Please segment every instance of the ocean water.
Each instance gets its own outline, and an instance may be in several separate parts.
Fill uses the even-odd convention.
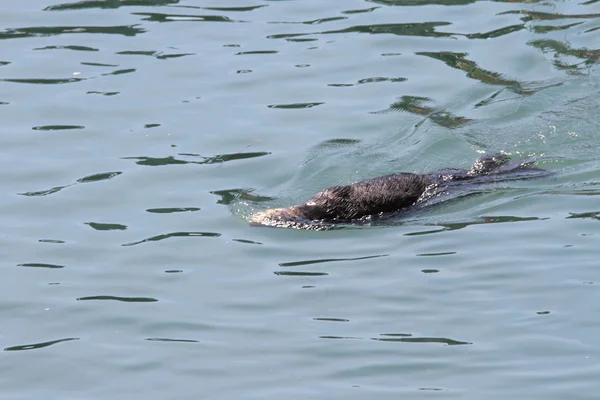
[[[1,219],[3,227],[0,272],[0,398],[5,399],[458,399],[597,399],[600,371],[600,137],[598,133],[600,38],[600,2],[590,1],[356,0],[247,1],[89,0],[67,3],[32,0],[5,3],[0,14]],[[248,226],[252,212],[304,202],[321,189],[400,171],[425,172],[447,167],[468,168],[480,155],[498,152],[537,158],[537,166],[555,173],[543,179],[499,182],[474,195],[438,204],[419,214],[394,223],[320,232]]]

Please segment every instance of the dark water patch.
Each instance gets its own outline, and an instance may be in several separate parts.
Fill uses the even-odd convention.
[[[144,127],[146,129],[154,128],[156,127],[160,127],[161,125],[162,124],[154,123],[152,124],[145,124]]]
[[[250,244],[260,245],[264,244],[260,242],[243,239],[232,239],[232,241],[239,242],[239,243]]]
[[[109,9],[130,6],[160,6],[171,5],[179,3],[179,0],[84,0],[82,1],[52,5],[47,7],[42,10],[47,11],[69,11],[89,9]]]
[[[320,34],[335,34],[356,33],[379,34],[391,34],[401,36],[437,37],[451,37],[456,34],[451,33],[439,32],[435,31],[437,27],[452,25],[450,22],[436,21],[432,22],[411,23],[397,24],[380,24],[355,26],[339,30],[321,32]]]
[[[317,35],[358,33],[375,34],[389,34],[401,36],[436,37],[442,37],[465,36],[446,32],[436,32],[437,27],[452,25],[451,22],[435,21],[433,22],[410,23],[398,24],[386,24],[364,25],[350,27],[345,29],[317,32],[307,33],[277,34],[266,36],[270,39],[284,39],[302,36]]]
[[[93,51],[91,52],[99,51],[99,49],[85,46],[69,45],[65,46],[48,46],[41,48],[35,48],[32,50],[47,50],[62,49],[78,51]]]
[[[272,24],[299,24],[314,25],[321,24],[329,22],[348,19],[348,17],[345,17],[339,16],[337,17],[321,18],[313,20],[297,22],[286,21],[278,22],[269,22]]]
[[[540,312],[536,312],[536,314],[541,315],[549,315],[550,313],[550,311],[538,311]]]
[[[195,55],[197,53],[186,53],[166,54],[161,54],[163,53],[156,55],[156,59],[163,60],[178,58],[191,55]]]
[[[335,340],[346,339],[356,340],[361,339],[363,338],[356,337],[336,336],[328,335],[324,335],[322,336],[318,336],[319,339],[331,339]]]
[[[363,25],[349,27],[344,29],[318,32],[294,34],[276,35],[272,35],[269,37],[274,39],[297,36],[317,35],[340,34],[355,33],[378,34],[389,34],[401,36],[437,37],[452,37],[457,35],[453,33],[441,32],[436,31],[437,27],[447,26],[452,24],[449,22],[437,21],[431,22],[412,23],[392,24],[385,24]]]
[[[439,227],[440,229],[416,232],[403,234],[406,236],[414,236],[458,230],[473,225],[496,223],[519,222],[535,221],[548,219],[549,218],[527,217],[503,216],[483,216],[479,220],[461,223],[433,224],[426,226],[432,226]]]
[[[489,85],[497,85],[504,86],[520,94],[525,94],[522,89],[521,83],[517,81],[502,78],[500,73],[489,71],[481,68],[473,61],[466,59],[467,53],[441,52],[417,52],[416,54],[432,58],[443,62],[452,68],[461,70],[465,72],[467,77],[474,79]]]
[[[377,9],[382,8],[380,7],[370,7],[372,8],[362,9],[355,9],[351,10],[341,11],[342,14],[355,14],[366,13],[371,12]]]
[[[408,79],[407,78],[401,77],[394,78],[388,77],[370,77],[372,78],[367,78],[359,80],[356,84],[376,83],[381,82],[404,82]]]
[[[461,116],[458,116],[446,111],[438,111],[440,112],[435,112],[428,116],[428,119],[433,122],[440,126],[451,129],[457,128],[465,125],[475,121],[472,119]]]
[[[591,28],[583,32],[584,33],[589,33],[594,32],[598,30],[600,30],[600,27],[594,27],[596,28]]]
[[[316,317],[318,318],[314,318],[312,319],[318,321],[337,322],[349,322],[349,319],[337,318],[330,318]]]
[[[191,8],[197,8],[209,10],[213,11],[236,12],[246,12],[255,10],[261,8],[269,6],[267,5],[257,5],[255,6],[251,6],[229,7],[204,7],[186,6],[182,6],[180,7]]]
[[[383,4],[389,6],[416,6],[433,5],[452,6],[467,5],[475,2],[478,0],[366,0],[374,3]]]
[[[199,211],[202,209],[195,207],[175,207],[173,208],[159,208],[147,209],[146,212],[162,214],[173,213],[188,212],[192,212]]]
[[[238,44],[226,44],[222,46],[225,47],[230,47],[237,48],[242,47]]]
[[[31,344],[21,345],[8,347],[4,348],[4,351],[16,351],[31,350],[38,349],[46,347],[63,342],[78,340],[80,339],[76,337],[67,338],[50,341],[43,342]]]
[[[357,145],[361,143],[361,139],[341,138],[335,138],[324,141],[320,143],[315,147],[320,148],[324,148],[329,149],[336,148],[340,148]]]
[[[176,273],[181,273],[184,271],[182,270],[166,270],[163,272],[171,274]]]
[[[112,179],[113,178],[122,174],[122,172],[116,171],[117,172],[112,172],[100,173],[91,175],[81,178],[77,180],[77,183],[88,183],[95,182]]]
[[[208,164],[217,164],[232,161],[248,159],[265,156],[271,154],[270,152],[238,152],[240,153],[222,154],[209,157],[203,156],[196,154],[178,154],[202,159],[200,161],[184,160],[171,156],[159,158],[153,157],[125,157],[122,159],[129,159],[138,160],[135,164],[149,166],[163,166],[172,165],[195,164],[203,165]]]
[[[61,190],[67,187],[72,186],[72,183],[71,185],[59,186],[46,190],[18,193],[19,195],[28,196],[33,196],[31,197],[38,196],[44,196],[59,192]]]
[[[540,20],[549,20],[572,19],[587,19],[598,18],[600,17],[600,13],[582,14],[571,14],[549,13],[533,11],[525,10],[512,10],[500,13],[497,15],[515,14],[522,15],[521,20],[525,22],[535,21]]]
[[[81,62],[82,65],[92,66],[105,67],[118,67],[118,65],[101,63],[89,62]]]
[[[77,78],[55,79],[35,79],[37,78],[30,79],[8,78],[0,79],[0,81],[7,82],[17,83],[34,84],[46,85],[74,83],[86,80],[86,78]]]
[[[8,105],[11,103],[7,102],[0,101],[0,105]]]
[[[391,104],[388,109],[370,112],[372,114],[386,114],[392,112],[407,112],[421,116],[422,116],[436,124],[451,129],[466,125],[474,120],[464,117],[455,115],[446,111],[437,111],[431,106],[424,104],[424,102],[433,101],[433,100],[427,97],[415,96],[401,96],[399,100]]]
[[[137,70],[134,68],[130,68],[128,69],[123,69],[117,70],[110,72],[101,74],[103,75],[101,76],[118,75],[119,75],[131,73],[135,72]]]
[[[220,233],[206,232],[171,232],[173,233],[164,234],[155,236],[141,240],[140,241],[123,244],[121,245],[126,247],[131,246],[137,245],[148,242],[159,241],[175,237],[220,237],[221,235]]]
[[[526,24],[517,24],[501,28],[491,31],[483,33],[477,33],[463,35],[470,39],[490,39],[510,34],[522,30],[526,28]]]
[[[107,92],[93,91],[89,91],[85,93],[88,94],[97,94],[107,96],[112,96],[120,94],[120,92]]]
[[[352,258],[325,259],[309,260],[293,262],[279,263],[279,266],[284,267],[291,267],[308,265],[321,263],[325,263],[347,261],[354,261],[370,259],[376,258],[385,257],[389,256],[389,254],[383,254],[381,255],[377,255],[360,257]]]
[[[382,337],[375,338],[371,338],[372,340],[386,342],[396,342],[419,343],[436,343],[445,344],[449,346],[456,345],[469,345],[473,343],[460,341],[448,338],[428,337],[413,337],[409,334],[381,334]]]
[[[236,73],[239,74],[244,74],[254,72],[251,70],[237,70]]]
[[[106,173],[101,173],[88,176],[79,179],[74,183],[62,186],[58,186],[47,190],[37,191],[30,192],[18,193],[19,195],[30,196],[44,196],[59,192],[61,190],[79,183],[89,183],[94,182],[111,179],[116,176],[122,174],[122,172],[108,172]]]
[[[89,222],[84,224],[89,225],[89,226],[96,230],[102,231],[119,230],[126,230],[128,226],[119,224],[103,223],[102,223]]]
[[[380,55],[386,57],[391,56],[399,56],[403,54],[401,53],[396,52],[392,52],[390,53],[383,53]]]
[[[62,240],[48,239],[41,239],[37,241],[43,243],[61,244],[63,244],[66,242]]]
[[[440,256],[453,255],[458,253],[456,252],[440,252],[438,253],[424,253],[418,254],[415,256],[425,257]]]
[[[18,264],[18,266],[23,267],[42,268],[57,269],[61,269],[65,267],[64,265],[51,264],[47,263],[24,263],[22,264]]]
[[[438,273],[441,271],[437,269],[424,269],[420,272],[426,273],[424,274]]]
[[[163,60],[173,58],[178,58],[190,55],[195,55],[195,53],[184,53],[164,54],[164,52],[154,51],[121,51],[114,54],[123,55],[135,55],[152,56],[159,59]]]
[[[221,199],[217,201],[217,204],[228,205],[239,199],[250,200],[250,201],[259,203],[262,202],[267,202],[275,200],[275,198],[266,196],[254,195],[250,193],[254,191],[253,189],[232,189],[230,190],[211,191],[210,193],[221,197]]]
[[[600,211],[596,212],[576,213],[570,213],[570,216],[566,217],[566,219],[592,219],[599,220],[600,222]]]
[[[85,126],[73,125],[46,125],[44,126],[37,126],[32,128],[32,130],[50,131],[59,130],[66,130],[81,129],[85,129]]]
[[[292,42],[308,42],[317,41],[320,39],[312,38],[289,38],[284,40]]]
[[[551,63],[559,70],[562,70],[568,73],[581,73],[581,70],[586,71],[591,65],[596,64],[600,61],[600,49],[589,49],[585,48],[577,49],[572,48],[567,44],[554,40],[544,39],[528,42],[529,45],[540,50],[543,54],[550,52],[555,53]],[[572,58],[578,59],[583,61],[573,63]]]
[[[257,51],[249,51],[239,52],[235,54],[238,55],[247,55],[266,54],[277,54],[278,52],[279,51],[271,50],[259,50]]]
[[[396,78],[384,77],[373,77],[371,78],[367,78],[359,80],[354,84],[329,84],[326,86],[339,87],[349,87],[357,85],[365,84],[370,83],[389,82],[396,83],[403,82],[407,81],[407,78],[401,77]]]
[[[123,55],[135,55],[154,56],[157,52],[155,51],[119,51],[121,52],[117,52],[114,54]]]
[[[314,102],[310,103],[300,103],[284,104],[268,105],[269,108],[282,109],[303,109],[315,107],[324,104],[324,102]]]
[[[295,33],[291,34],[275,34],[266,36],[266,38],[271,39],[286,39],[304,36],[311,35],[313,35],[313,33]]]
[[[158,300],[154,298],[146,297],[124,297],[116,296],[102,295],[97,296],[89,296],[77,298],[78,301],[99,300],[109,300],[123,302],[141,303],[152,302],[158,302]]]
[[[533,31],[534,33],[541,34],[545,34],[556,31],[560,31],[569,29],[572,27],[582,24],[584,22],[575,22],[575,23],[564,25],[555,26],[553,25],[535,25],[530,27]]]
[[[113,34],[127,36],[134,36],[145,32],[145,30],[137,27],[137,25],[131,25],[129,26],[113,26],[101,27],[95,26],[45,27],[32,27],[9,29],[0,32],[0,40],[5,39],[11,39],[35,37],[55,36],[65,34]]]
[[[292,271],[274,271],[275,276],[276,275],[285,276],[299,276],[310,277],[321,276],[325,276],[329,275],[328,273],[320,272],[312,272]]]
[[[242,21],[236,21],[224,16],[214,15],[197,15],[175,14],[151,13],[131,13],[134,15],[138,15],[146,18],[141,19],[147,21],[164,23],[165,22],[184,22],[188,21],[191,22],[195,21],[206,22],[244,22]]]
[[[182,339],[164,338],[148,338],[144,340],[150,341],[169,342],[189,343],[196,343],[200,342],[198,340],[188,339]]]
[[[423,391],[442,391],[445,389],[439,388],[435,388],[421,387],[423,388],[419,388],[416,390]]]
[[[11,62],[5,61],[0,61],[0,67],[11,64]]]
[[[398,101],[392,103],[388,109],[379,111],[371,112],[374,114],[382,114],[390,112],[407,112],[419,115],[426,116],[434,112],[434,108],[425,105],[422,103],[432,101],[432,99],[427,97],[405,95],[400,97]]]

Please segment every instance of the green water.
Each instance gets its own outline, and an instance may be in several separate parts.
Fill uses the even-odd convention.
[[[349,1],[267,1],[87,0],[65,4],[31,0],[4,4],[0,19],[1,210],[0,313],[0,398],[5,399],[509,399],[596,399],[600,390],[600,249],[600,139],[597,132],[600,48],[600,4],[596,1],[425,1],[407,0]],[[539,157],[538,166],[556,172],[552,178],[498,183],[479,195],[437,205],[426,212],[393,224],[323,232],[249,227],[246,219],[253,211],[301,203],[323,188],[399,171],[424,172],[446,167],[468,168],[480,154],[498,152]]]

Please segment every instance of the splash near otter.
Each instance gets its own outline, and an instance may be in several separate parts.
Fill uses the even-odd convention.
[[[501,154],[485,155],[476,160],[470,170],[449,168],[423,174],[402,172],[366,180],[343,186],[330,187],[318,193],[305,203],[285,208],[270,209],[253,214],[250,220],[251,225],[302,229],[321,230],[329,229],[333,224],[350,223],[364,221],[387,214],[411,209],[425,204],[434,198],[461,187],[504,181],[535,178],[550,175],[550,171],[531,166],[535,162],[530,159],[511,160],[507,155]]]

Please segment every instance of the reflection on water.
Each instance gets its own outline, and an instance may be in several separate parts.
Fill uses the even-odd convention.
[[[84,177],[79,179],[74,183],[62,186],[54,187],[50,189],[39,191],[28,192],[20,193],[18,194],[25,196],[46,196],[58,192],[63,189],[77,184],[84,183],[88,183],[102,181],[111,179],[123,173],[119,171],[114,172],[100,173]]]
[[[174,232],[170,233],[154,236],[138,241],[122,244],[122,246],[133,246],[138,245],[143,243],[159,241],[175,237],[220,237],[221,235],[220,233],[208,232]]]
[[[180,153],[177,155],[192,158],[199,158],[201,161],[186,160],[181,158],[176,158],[173,156],[169,156],[160,158],[154,157],[124,157],[124,159],[130,159],[137,160],[135,164],[149,166],[160,166],[188,164],[197,164],[201,165],[208,164],[217,164],[232,161],[241,160],[265,156],[271,154],[268,152],[247,152],[243,153],[222,154],[209,157],[198,155],[200,154]]]
[[[4,351],[13,351],[32,350],[44,348],[56,344],[69,341],[80,340],[76,337],[70,337],[72,338],[67,338],[50,341],[43,342],[31,344],[21,345],[4,348]]]
[[[440,229],[421,231],[404,234],[407,236],[416,236],[458,230],[474,225],[489,224],[513,222],[536,221],[546,219],[548,218],[528,217],[504,216],[483,216],[474,221],[455,223],[427,224],[427,226],[431,226],[440,227]]]

